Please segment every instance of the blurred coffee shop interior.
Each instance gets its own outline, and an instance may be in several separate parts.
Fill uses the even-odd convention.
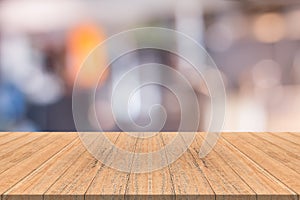
[[[162,0],[124,0],[120,1],[114,0],[107,1],[103,0],[0,0],[0,131],[76,131],[72,114],[72,92],[74,80],[83,60],[96,45],[115,34],[128,29],[151,26],[168,28],[180,31],[193,38],[203,46],[215,62],[221,72],[226,89],[226,115],[223,131],[300,131],[300,105],[300,2],[296,0],[270,0],[266,1],[252,0],[188,0],[184,1]],[[209,113],[209,96],[199,80],[193,78],[195,72],[189,66],[183,67],[167,52],[148,50],[134,52],[116,61],[99,84],[99,97],[96,101],[96,111],[98,119],[102,122],[104,131],[119,131],[109,108],[110,100],[107,96],[116,76],[139,64],[153,62],[169,65],[187,77],[192,84],[197,94],[201,111],[201,120],[199,131],[204,130]],[[155,103],[163,104],[168,115],[163,131],[177,130],[180,119],[180,109],[175,96],[166,89],[154,85],[143,88],[139,98],[131,103],[129,111],[134,113],[140,124],[147,123],[148,107]],[[83,91],[90,87],[90,80],[80,83]],[[128,41],[128,45],[134,46],[134,41]]]

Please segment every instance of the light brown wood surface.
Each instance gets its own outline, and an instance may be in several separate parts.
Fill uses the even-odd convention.
[[[1,200],[87,200],[110,199],[172,199],[235,200],[239,199],[256,200],[300,200],[300,133],[222,133],[218,142],[209,155],[204,158],[200,159],[198,154],[205,137],[205,133],[197,133],[191,145],[175,162],[163,168],[151,172],[139,173],[133,173],[140,168],[146,169],[151,165],[165,164],[178,152],[187,147],[187,141],[183,139],[182,135],[192,133],[158,133],[151,137],[145,137],[149,133],[139,133],[135,135],[144,137],[134,137],[125,133],[113,132],[105,134],[114,145],[120,149],[131,152],[129,156],[122,156],[113,148],[108,146],[99,152],[110,165],[121,164],[130,171],[126,172],[119,171],[100,162],[87,151],[77,134],[73,132],[2,132],[0,136],[0,188]],[[104,141],[98,139],[97,133],[87,133],[91,149],[106,145]],[[171,148],[164,148],[178,136],[180,140]],[[143,153],[160,151],[156,156],[142,157]]]

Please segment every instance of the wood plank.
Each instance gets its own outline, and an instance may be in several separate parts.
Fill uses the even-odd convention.
[[[199,156],[199,151],[203,141],[201,135],[199,134],[203,134],[203,138],[205,133],[197,133],[194,141],[191,145],[189,149],[195,160],[204,173],[216,195],[216,199],[229,199],[227,200],[246,199],[252,200],[256,199],[256,194],[232,168],[214,151],[210,152],[210,154],[204,158],[201,159]]]
[[[26,136],[26,135],[30,133],[28,132],[11,132],[7,133],[7,132],[2,134],[4,135],[1,137],[0,138],[0,145],[2,145],[9,142],[19,138],[22,137]]]
[[[39,132],[32,132],[27,134],[26,135],[25,133],[23,137],[19,137],[14,140],[7,142],[1,145],[0,146],[0,153],[1,157],[5,154],[9,152],[12,152],[18,149],[26,144],[27,144],[41,137],[45,137],[47,134]],[[1,141],[1,137],[0,139]]]
[[[9,134],[11,132],[0,132],[0,138]]]
[[[154,165],[163,164],[171,159],[187,145],[182,137],[176,137],[176,133],[160,133],[156,136],[145,139],[130,136],[125,133],[104,133],[114,145],[121,149],[132,152],[130,155],[122,154],[95,133],[85,133],[84,140],[88,142],[89,149],[95,152],[97,156],[104,158],[106,165],[98,161],[89,153],[81,142],[76,133],[72,133],[14,133],[0,133],[0,142],[4,141],[0,147],[0,167],[3,171],[0,175],[0,193],[3,200],[14,200],[18,199],[29,200],[61,200],[66,199],[70,200],[99,199],[142,199],[147,198],[162,199],[256,199],[261,200],[272,199],[295,200],[300,191],[300,175],[298,171],[300,164],[298,135],[294,133],[284,133],[280,136],[276,133],[224,133],[213,150],[207,157],[200,159],[198,153],[204,139],[204,133],[197,133],[196,137],[190,148],[178,159],[170,165],[162,169],[149,173],[134,173],[137,168],[148,168],[150,162]],[[163,147],[169,147],[153,158],[149,156],[143,157],[140,153],[159,151]],[[121,172],[111,167],[120,165],[129,171]],[[176,143],[172,147],[168,146],[172,141]],[[144,136],[149,133],[139,133]],[[7,150],[11,146],[13,150]]]
[[[189,151],[187,151],[177,160],[169,166],[170,171],[173,183],[176,196],[176,199],[204,199],[206,200],[211,199],[211,200],[215,199],[215,195],[201,168],[195,160]],[[168,148],[166,151],[167,159],[174,157],[178,152],[181,152],[185,145],[182,140],[178,140],[182,143],[177,143],[176,139],[176,145],[172,145],[172,148]],[[175,138],[177,133],[162,133],[162,137],[164,145],[170,144],[171,141]]]
[[[60,200],[84,200],[84,196],[87,190],[94,178],[101,165],[102,164],[87,151],[85,151],[72,165],[47,191],[44,195],[44,200],[49,200],[53,199]],[[115,143],[120,133],[107,134],[111,141]],[[101,144],[95,142],[92,144],[96,147]]]
[[[117,170],[113,169],[108,166],[121,165],[126,169],[130,169],[132,162],[134,158],[134,154],[126,156],[122,154],[115,148],[111,149],[110,148],[110,152],[107,156],[106,161],[106,165],[102,164],[91,184],[87,191],[85,196],[85,200],[113,199],[124,199],[125,192],[129,179],[130,173]],[[134,153],[136,146],[137,138],[129,136],[125,133],[121,133],[118,139],[115,144],[118,148],[126,150]]]
[[[52,142],[57,140],[57,136],[55,134],[39,133],[30,133],[32,134],[27,134],[14,140],[1,145],[4,149],[1,149],[0,160],[1,165],[0,166],[0,173],[1,173],[7,170],[11,167],[24,160],[30,158],[33,154],[37,152],[44,147],[48,145],[51,145]]]
[[[213,151],[217,153],[245,182],[257,195],[257,199],[262,200],[272,199],[273,200],[286,200],[297,199],[297,195],[293,192],[277,179],[254,162],[246,156],[225,140],[222,138],[220,138],[217,145],[214,147]],[[203,143],[204,139],[201,134],[197,134],[198,143]]]
[[[26,177],[19,182],[14,186],[4,193],[3,198],[5,200],[17,200],[25,197],[21,194],[26,194],[27,197],[35,196],[37,198],[43,199],[43,195],[50,186],[60,177],[62,173],[70,167],[85,150],[85,148],[81,145],[79,145],[81,141],[78,138],[77,140],[50,159]]]
[[[272,157],[295,171],[300,174],[300,167],[299,163],[300,155],[300,150],[297,145],[290,144],[289,148],[285,141],[281,141],[282,145],[282,147],[274,144],[275,142],[278,143],[277,139],[275,137],[269,136],[269,138],[265,136],[268,133],[244,133],[242,139],[247,142],[250,143],[263,151]],[[294,148],[290,148],[293,146],[294,146]]]
[[[288,132],[291,134],[297,137],[300,137],[300,132]]]
[[[262,139],[268,141],[274,145],[285,150],[287,150],[298,155],[300,150],[299,143],[297,142],[300,142],[300,137],[298,137],[295,135],[294,135],[287,133],[281,134],[281,136],[279,136],[279,134],[271,132],[255,132],[251,133],[248,133],[256,137],[264,138]],[[293,141],[288,140],[289,136],[291,136],[295,138]]]
[[[248,142],[243,139],[248,136],[245,136],[244,133],[223,133],[222,136],[224,139],[235,147],[241,152],[247,156],[262,168],[275,177],[283,183],[293,191],[299,195],[300,191],[300,175],[295,171],[289,168],[283,163],[274,158],[270,155],[266,153],[260,148],[258,148],[254,145],[251,145],[257,141]]]
[[[300,144],[300,133],[296,134],[298,133],[294,133],[284,132],[285,133],[279,132],[280,133],[272,132],[274,133],[270,133],[277,137],[279,137],[283,139],[291,142],[298,145]]]
[[[11,167],[26,159],[29,159],[32,155],[33,154],[38,152],[46,146],[57,140],[57,135],[53,134],[41,133],[35,133],[31,134],[27,134],[22,137],[18,138],[3,145],[2,146],[6,147],[9,152],[1,154],[0,157],[1,166],[0,164],[0,173],[1,173],[7,170]],[[39,137],[39,135],[43,135],[39,140],[35,140],[27,144],[22,145],[23,141],[25,143],[27,142],[26,138],[29,137],[35,138],[35,136]],[[19,148],[15,149],[14,150],[14,146],[18,146],[19,141],[21,143]],[[12,150],[10,151],[9,145],[7,148],[6,145],[7,144],[13,146]],[[16,145],[11,144],[11,142],[16,142]],[[5,152],[5,150],[1,151]],[[21,141],[18,140],[20,139]]]
[[[284,137],[281,136],[281,137],[277,134],[266,132],[262,132],[264,133],[252,133],[252,135],[256,136],[263,139],[264,140],[269,142],[272,143],[272,147],[274,145],[278,147],[278,148],[275,149],[282,149],[282,152],[288,152],[292,153],[292,156],[297,158],[297,161],[300,160],[300,136],[299,139],[299,143],[295,143],[295,139],[293,142],[288,140]],[[284,136],[288,137],[289,134],[284,134]]]
[[[53,133],[51,134],[56,136],[56,141],[50,144],[49,146],[49,144],[42,148],[38,151],[33,153],[29,158],[25,159],[17,164],[13,166],[8,170],[0,174],[0,193],[1,195],[33,171],[45,162],[50,158],[59,152],[77,137],[78,136],[74,134],[64,133]],[[28,152],[29,150],[34,147],[30,146],[29,145],[28,150]]]
[[[129,180],[126,191],[125,190],[126,199],[140,199],[150,198],[153,199],[174,199],[175,195],[172,181],[170,172],[168,166],[161,169],[146,173],[132,173],[140,169],[151,170],[153,166],[157,169],[157,167],[167,164],[166,153],[164,150],[160,151],[163,146],[160,133],[159,133],[153,137],[147,138],[141,138],[137,141],[135,155],[133,163],[132,171],[130,175]],[[147,153],[156,152],[157,150],[160,154],[150,154],[144,157],[143,153],[144,154]],[[145,137],[147,133],[140,133],[141,137]],[[138,154],[142,152],[143,154]]]

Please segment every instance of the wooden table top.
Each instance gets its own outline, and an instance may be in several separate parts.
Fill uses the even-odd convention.
[[[35,132],[21,133],[17,132],[0,133],[0,192],[2,200],[11,199],[44,200],[57,199],[80,199],[84,200],[109,199],[142,199],[150,197],[157,199],[270,199],[290,199],[299,200],[300,188],[300,133],[223,133],[213,151],[206,157],[201,160],[198,156],[198,152],[203,141],[204,133],[197,133],[195,140],[188,150],[176,161],[167,167],[150,173],[128,173],[117,171],[106,166],[92,157],[84,147],[76,133],[60,132],[51,132],[47,133]],[[159,149],[166,144],[177,133],[160,133],[150,139],[137,139],[126,134],[116,133],[105,133],[118,147],[135,152],[145,152]]]

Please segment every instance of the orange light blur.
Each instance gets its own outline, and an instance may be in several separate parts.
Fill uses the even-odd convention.
[[[85,23],[77,26],[70,31],[67,37],[67,52],[68,56],[67,65],[67,82],[72,86],[74,82],[82,64],[85,64],[84,70],[81,71],[81,77],[78,83],[84,88],[89,88],[95,86],[96,84],[100,84],[106,80],[108,74],[107,70],[104,72],[106,64],[106,52],[97,52],[97,57],[93,56],[93,62],[86,66],[85,60],[94,48],[106,39],[105,35],[98,25],[93,24],[89,23]],[[99,80],[100,74],[102,79]]]

